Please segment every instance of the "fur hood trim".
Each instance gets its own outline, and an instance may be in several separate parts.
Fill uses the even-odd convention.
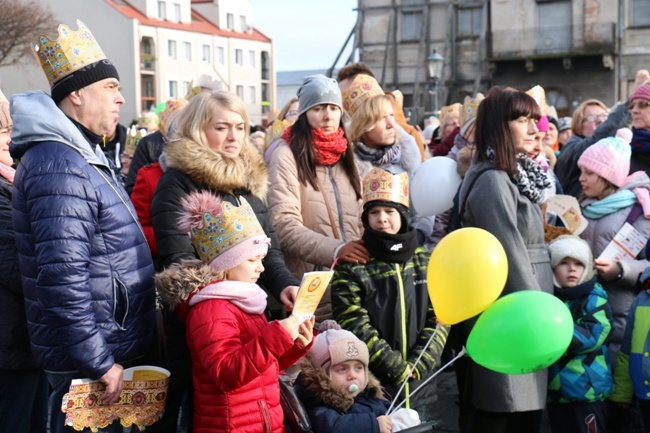
[[[247,143],[242,147],[240,155],[236,158],[230,158],[203,146],[189,139],[181,138],[169,142],[165,149],[167,167],[176,169],[186,174],[196,183],[211,190],[232,194],[237,190],[242,189],[250,191],[252,195],[266,202],[268,190],[268,172],[262,157],[259,152]]]
[[[165,270],[155,275],[155,285],[158,292],[165,302],[173,309],[182,304],[188,301],[192,294],[197,292],[202,288],[212,282],[225,279],[224,272],[216,272],[212,270],[200,260],[184,260],[179,263],[175,263]]]
[[[321,399],[326,406],[334,408],[343,412],[347,412],[354,403],[354,398],[348,393],[340,389],[333,386],[332,382],[323,369],[316,365],[311,354],[307,354],[300,362],[301,369],[300,378],[301,383],[306,392]],[[368,393],[369,397],[375,399],[384,398],[382,389],[378,380],[367,368],[368,382],[365,390],[361,394]]]

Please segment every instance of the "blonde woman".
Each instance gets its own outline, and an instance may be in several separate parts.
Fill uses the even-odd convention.
[[[209,191],[224,200],[239,205],[240,197],[244,197],[253,209],[266,234],[272,242],[263,264],[265,269],[260,279],[260,284],[277,297],[290,309],[297,290],[298,281],[285,266],[277,238],[270,221],[266,203],[268,188],[268,172],[260,154],[248,141],[249,120],[242,101],[234,95],[224,91],[201,92],[193,98],[177,117],[174,133],[164,152],[167,164],[167,169],[158,183],[151,207],[152,221],[159,253],[159,267],[165,268],[184,259],[193,259],[197,256],[188,236],[177,227],[181,200],[194,191]],[[185,344],[184,328],[172,312],[166,315],[166,327],[168,339],[168,352],[177,359],[170,359],[170,370],[177,370],[177,380],[182,377],[185,382],[179,385],[180,390],[189,388],[191,382],[189,353]],[[170,422],[176,422],[181,394],[170,385],[169,395],[164,419],[171,418]]]

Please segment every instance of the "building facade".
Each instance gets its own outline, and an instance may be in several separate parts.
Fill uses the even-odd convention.
[[[121,112],[121,123],[127,124],[141,113],[171,98],[185,97],[192,83],[202,76],[212,77],[218,87],[236,93],[245,103],[252,124],[262,124],[270,108],[275,106],[275,68],[273,62],[273,41],[253,27],[253,8],[249,0],[58,0],[54,3],[49,0],[37,0],[53,12],[56,22],[65,24],[76,31],[76,19],[83,21],[90,29],[108,58],[114,63],[119,73],[126,103]],[[20,65],[0,69],[0,82],[5,93],[10,94],[35,89],[48,90],[47,82],[35,59],[26,59]],[[57,36],[55,28],[48,37],[54,40]]]
[[[647,43],[650,32],[650,3],[646,0],[419,0],[358,0],[359,17],[354,42],[360,60],[371,66],[379,81],[388,89],[398,88],[405,94],[405,106],[423,107],[431,112],[437,90],[441,105],[462,101],[464,96],[487,90],[494,85],[507,85],[526,90],[538,84],[545,88],[549,104],[555,105],[559,115],[568,115],[584,99],[597,98],[610,105],[629,96],[636,70],[650,67],[650,47]],[[434,50],[443,57],[443,71],[437,89],[428,72],[427,59]]]

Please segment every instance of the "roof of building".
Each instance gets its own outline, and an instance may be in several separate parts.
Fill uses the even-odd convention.
[[[298,86],[302,85],[304,78],[311,75],[321,74],[326,75],[328,69],[314,69],[312,70],[288,71],[278,71],[276,75],[276,80],[277,86]],[[334,77],[336,74],[337,70],[334,70]]]
[[[104,0],[112,7],[128,18],[137,19],[141,25],[144,25],[185,31],[239,39],[252,40],[262,42],[271,42],[270,38],[254,28],[251,33],[242,33],[220,28],[214,24],[202,15],[192,9],[192,23],[187,23],[175,22],[148,17],[131,5],[125,0]],[[197,0],[192,3],[199,3]]]

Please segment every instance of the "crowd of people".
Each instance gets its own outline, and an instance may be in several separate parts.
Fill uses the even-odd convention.
[[[11,432],[73,432],[60,408],[73,379],[86,378],[103,382],[102,405],[119,402],[125,368],[150,363],[171,371],[164,415],[145,430],[172,433],[183,416],[187,432],[285,432],[279,373],[290,374],[316,432],[395,432],[436,419],[436,384],[429,378],[463,346],[476,323],[476,317],[451,326],[439,322],[427,288],[427,266],[432,251],[443,236],[463,226],[483,229],[498,239],[505,251],[509,267],[501,297],[524,290],[552,293],[566,304],[575,323],[568,350],[551,367],[524,374],[503,374],[485,368],[466,355],[454,364],[459,394],[460,432],[541,432],[546,412],[553,432],[647,432],[650,428],[650,319],[650,268],[645,249],[612,258],[604,252],[621,231],[647,242],[650,232],[650,72],[639,70],[631,97],[610,109],[598,99],[586,99],[570,117],[559,117],[539,85],[527,91],[498,86],[445,107],[421,129],[407,123],[398,89],[386,93],[363,62],[343,66],[336,78],[309,75],[267,128],[252,128],[243,102],[230,92],[197,84],[186,98],[167,101],[158,113],[147,113],[127,128],[118,123],[123,103],[118,72],[81,21],[89,62],[52,62],[51,51],[73,58],[66,45],[40,38],[36,50],[51,92],[33,91],[0,98],[0,247],[5,251],[0,296],[7,306],[0,343],[0,423]],[[418,215],[408,188],[422,163],[430,158],[453,158],[462,181],[451,208],[438,215]],[[304,273],[333,269],[333,278],[313,317],[304,320],[290,314]],[[550,199],[561,194],[576,197],[588,225],[580,234],[546,209]],[[99,431],[122,432],[118,419]],[[389,412],[392,403],[403,401],[405,409]]]

